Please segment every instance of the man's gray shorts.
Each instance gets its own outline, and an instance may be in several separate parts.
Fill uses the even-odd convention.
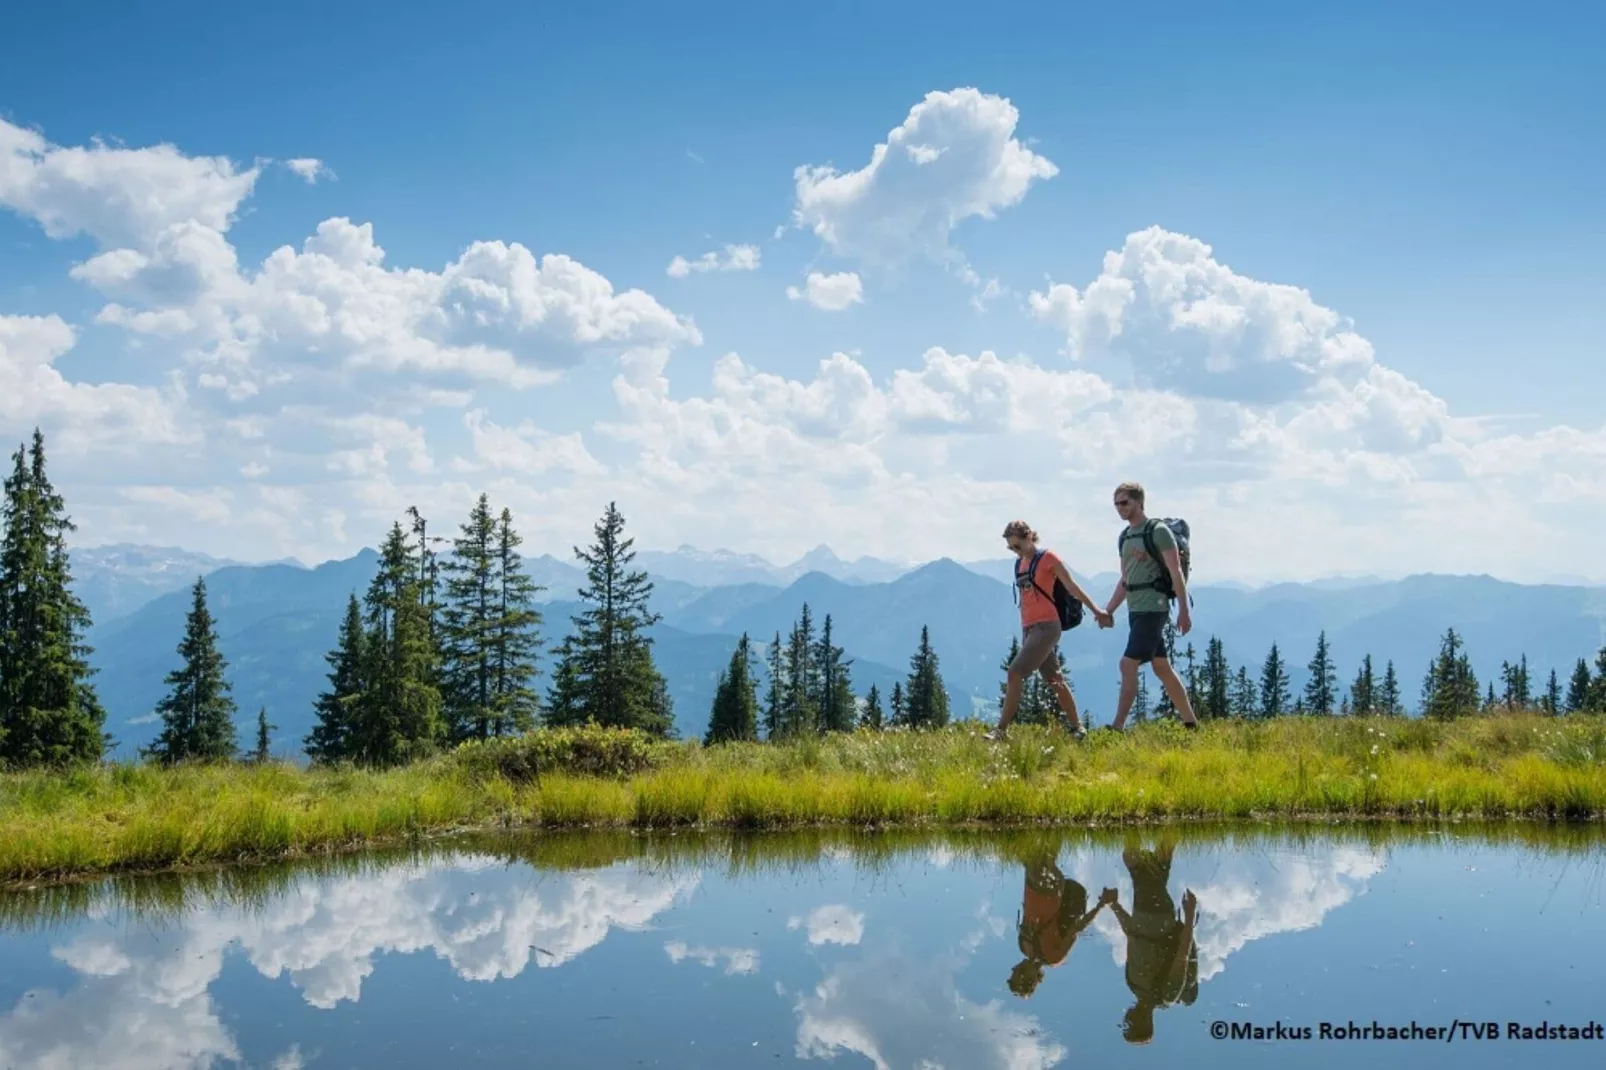
[[[1044,680],[1051,684],[1058,681],[1061,677],[1055,651],[1062,634],[1058,621],[1036,623],[1023,628],[1020,649],[1009,670],[1024,677],[1038,671]]]

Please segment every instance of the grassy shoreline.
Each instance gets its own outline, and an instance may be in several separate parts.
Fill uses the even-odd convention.
[[[1097,732],[1080,744],[1055,731],[1020,727],[1001,745],[981,740],[976,724],[923,733],[867,733],[763,745],[649,744],[629,734],[579,731],[480,745],[394,770],[304,769],[281,763],[184,767],[112,766],[70,771],[0,774],[0,887],[18,887],[121,872],[152,872],[221,863],[274,861],[342,852],[464,830],[589,829],[1008,828],[1169,821],[1532,819],[1599,822],[1606,813],[1606,723],[1585,717],[1481,716],[1442,724],[1399,719],[1285,718],[1265,723],[1220,723],[1190,734],[1171,724],[1143,726],[1120,737]]]

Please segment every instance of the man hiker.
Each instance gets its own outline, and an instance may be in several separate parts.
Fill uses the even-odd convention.
[[[1125,978],[1135,1000],[1123,1017],[1122,1034],[1130,1044],[1146,1044],[1154,1038],[1154,1010],[1177,1004],[1192,1006],[1198,995],[1198,950],[1196,940],[1197,900],[1190,888],[1183,893],[1180,918],[1168,886],[1175,843],[1164,839],[1153,851],[1142,849],[1129,842],[1122,855],[1133,884],[1133,903],[1129,913],[1116,899],[1110,904],[1127,941]],[[1105,889],[1100,902],[1114,895],[1114,889]]]
[[[1030,998],[1043,978],[1045,969],[1056,967],[1063,963],[1079,935],[1092,923],[1103,908],[1117,901],[1114,889],[1106,889],[1092,910],[1088,909],[1088,893],[1083,884],[1062,874],[1052,853],[1047,847],[1031,850],[1024,860],[1025,882],[1021,914],[1018,923],[1018,945],[1024,957],[1012,970],[1008,980],[1008,988],[1021,999]]]
[[[1187,729],[1197,729],[1198,723],[1185,687],[1168,658],[1163,632],[1169,617],[1169,596],[1162,584],[1162,576],[1168,576],[1178,604],[1177,633],[1185,636],[1191,628],[1188,593],[1175,537],[1164,523],[1154,522],[1149,532],[1164,565],[1154,561],[1145,544],[1144,531],[1149,522],[1145,513],[1144,490],[1138,483],[1124,483],[1114,492],[1114,507],[1127,524],[1117,540],[1122,573],[1104,614],[1111,615],[1125,599],[1129,608],[1129,639],[1120,665],[1121,685],[1117,710],[1110,729],[1121,732],[1136,696],[1139,666],[1149,662]]]
[[[997,727],[986,734],[988,739],[1002,739],[1016,715],[1026,680],[1034,671],[1040,673],[1053,692],[1071,733],[1078,738],[1085,736],[1069,686],[1060,672],[1056,652],[1062,633],[1059,612],[1051,593],[1057,580],[1073,598],[1087,606],[1103,628],[1113,625],[1113,616],[1097,607],[1078,585],[1056,553],[1037,547],[1038,535],[1021,519],[1008,524],[1003,533],[1007,546],[1018,556],[1013,568],[1020,599],[1022,634],[1019,652],[1008,668],[1006,694]]]

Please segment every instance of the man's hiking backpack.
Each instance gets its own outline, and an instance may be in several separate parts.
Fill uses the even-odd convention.
[[[1169,599],[1174,600],[1176,596],[1169,569],[1157,547],[1153,533],[1156,524],[1164,524],[1172,534],[1177,546],[1182,574],[1185,580],[1191,580],[1191,560],[1190,529],[1187,521],[1180,518],[1148,518],[1138,533],[1122,532],[1122,543],[1128,537],[1141,537],[1146,551],[1159,569],[1159,578],[1152,583],[1128,585],[1127,589],[1154,589],[1165,595]]]
[[[1024,577],[1026,581],[1051,600],[1055,605],[1062,630],[1069,630],[1079,626],[1083,617],[1083,607],[1081,602],[1073,598],[1057,576],[1054,579],[1052,597],[1035,583],[1035,571],[1044,551],[1039,550],[1033,556]],[[1019,594],[1019,581],[1022,577],[1017,563],[1014,571],[1017,579],[1016,592],[1018,600]]]

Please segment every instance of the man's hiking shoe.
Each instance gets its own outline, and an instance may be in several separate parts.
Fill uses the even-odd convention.
[[[1183,722],[1183,727],[1188,730],[1197,730],[1199,726],[1198,720],[1188,721]]]
[[[1074,727],[1067,726],[1066,730],[1074,740],[1079,741],[1085,740],[1087,736],[1087,731],[1085,727],[1078,725]]]
[[[983,733],[983,739],[990,741],[998,741],[1003,739],[1006,733],[996,728]]]

